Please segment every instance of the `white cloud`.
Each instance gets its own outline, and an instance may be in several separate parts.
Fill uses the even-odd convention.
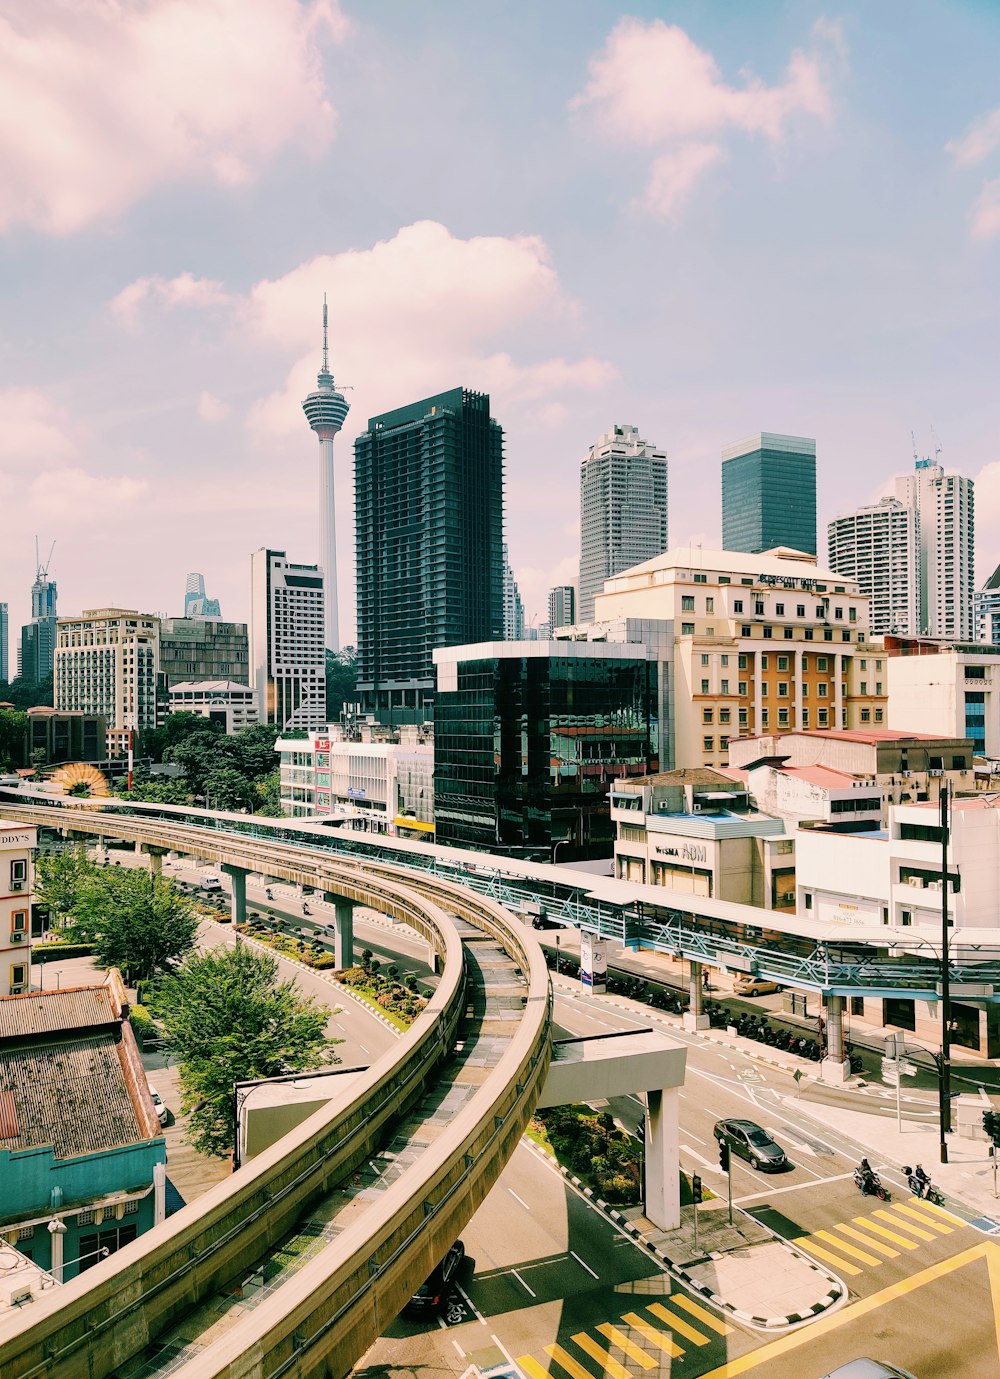
[[[589,82],[571,104],[574,109],[591,109],[598,128],[608,137],[624,144],[665,149],[654,165],[644,201],[649,209],[668,218],[674,218],[702,172],[723,155],[719,140],[732,130],[760,136],[773,143],[783,140],[792,121],[803,115],[829,122],[832,103],[820,55],[794,51],[782,80],[771,86],[746,71],[739,86],[726,83],[712,54],[699,47],[681,28],[657,19],[648,22],[624,17],[611,32],[602,51],[589,62]],[[813,35],[821,41],[842,49],[842,34],[818,22]]]
[[[13,0],[0,20],[0,229],[24,223],[54,234],[69,234],[96,220],[118,214],[161,183],[197,179],[230,185],[248,181],[287,144],[322,148],[334,132],[335,117],[325,89],[320,60],[323,42],[342,40],[347,26],[336,0],[147,0],[142,4],[111,3],[107,0]]]
[[[155,302],[168,309],[179,307],[199,308],[229,304],[233,299],[218,281],[196,277],[187,271],[169,280],[158,275],[146,276],[135,280],[120,291],[110,303],[111,313],[130,329],[138,324],[142,309]]]
[[[216,423],[224,420],[228,417],[230,410],[228,404],[210,392],[202,391],[199,397],[197,407],[197,414],[201,420],[211,423]]]
[[[1000,147],[1000,107],[974,121],[962,136],[948,142],[945,148],[959,166],[973,166],[982,162]]]
[[[34,467],[41,463],[57,461],[73,454],[77,447],[69,418],[49,396],[40,390],[24,387],[0,388],[0,465],[9,462],[16,465]]]
[[[663,219],[675,220],[692,194],[695,185],[704,170],[723,157],[723,150],[718,144],[688,143],[676,150],[659,156],[652,165],[644,199],[648,209]]]
[[[1000,234],[1000,178],[986,181],[978,198],[972,208],[970,217],[972,234],[975,238],[982,239],[992,238]]]

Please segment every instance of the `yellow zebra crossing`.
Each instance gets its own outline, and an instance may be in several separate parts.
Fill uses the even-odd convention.
[[[899,1258],[904,1251],[911,1251],[960,1229],[967,1223],[933,1202],[914,1198],[908,1202],[888,1204],[869,1213],[798,1238],[794,1244],[841,1274],[852,1276],[861,1274],[862,1267],[877,1268],[887,1259]]]
[[[593,1327],[596,1336],[584,1331],[574,1334],[565,1345],[553,1343],[543,1347],[549,1365],[529,1354],[518,1357],[516,1362],[528,1379],[548,1379],[552,1376],[567,1376],[571,1379],[595,1379],[595,1374],[610,1379],[631,1379],[648,1371],[661,1372],[662,1355],[679,1360],[686,1352],[679,1338],[696,1347],[708,1346],[713,1336],[727,1336],[734,1328],[686,1294],[676,1293],[664,1301],[651,1303],[642,1309],[646,1317],[633,1310],[623,1314],[618,1323],[604,1322]]]

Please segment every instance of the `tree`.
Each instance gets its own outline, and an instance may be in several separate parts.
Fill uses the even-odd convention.
[[[23,763],[27,736],[28,719],[25,713],[17,709],[0,708],[0,767],[18,766]]]
[[[223,733],[205,724],[201,730],[193,733],[165,751],[164,760],[180,765],[193,794],[204,794],[206,778],[214,771],[230,763],[229,741]]]
[[[337,721],[345,704],[354,702],[356,695],[357,673],[357,654],[354,646],[348,646],[335,653],[328,650],[326,654],[326,709],[328,721],[333,723]]]
[[[24,678],[18,678],[12,682],[0,681],[0,701],[12,703],[15,707],[22,710],[37,706],[51,707],[53,703],[53,678],[51,675],[38,682]]]
[[[161,762],[166,752],[194,734],[206,732],[222,733],[222,726],[198,714],[188,711],[178,711],[168,715],[160,727],[144,730],[141,736],[141,751],[152,758],[155,762]]]
[[[191,790],[184,776],[172,778],[167,777],[134,780],[131,792],[125,784],[114,793],[121,798],[135,802],[181,805],[189,804],[191,800]]]
[[[233,1086],[235,1082],[271,1077],[289,1071],[300,1071],[337,1061],[331,1050],[336,1042],[325,1035],[328,1012],[312,998],[304,996],[293,981],[279,981],[277,960],[240,942],[236,947],[190,955],[176,973],[157,982],[148,1001],[155,1015],[163,1024],[166,1040],[178,1054],[183,1110],[190,1113],[188,1140],[198,1151],[222,1157],[232,1152],[235,1141]]]
[[[248,810],[252,808],[256,798],[254,783],[233,766],[222,766],[208,775],[205,780],[206,804],[213,809],[228,811]]]
[[[91,864],[68,851],[39,855],[35,868],[35,889],[39,902],[48,909],[55,924],[60,925],[69,921],[74,913],[80,892],[85,880],[94,869]]]
[[[36,782],[44,779],[44,768],[47,762],[47,754],[44,748],[39,747],[32,751],[30,761],[32,768],[32,780]]]
[[[74,936],[95,945],[96,956],[103,966],[120,968],[130,984],[138,984],[173,969],[194,944],[199,922],[191,902],[169,881],[137,869],[105,869],[86,864],[87,868],[78,887],[69,926]]]
[[[276,766],[275,743],[279,732],[274,724],[258,724],[243,729],[229,738],[233,754],[233,765],[252,781],[258,780],[269,774]]]
[[[262,815],[272,817],[281,817],[283,813],[281,802],[280,775],[280,768],[276,767],[265,776],[255,782],[254,787],[257,797],[255,812]]]

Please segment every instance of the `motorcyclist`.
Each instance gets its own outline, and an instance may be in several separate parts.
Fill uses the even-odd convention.
[[[855,1173],[855,1177],[863,1194],[869,1195],[874,1191],[876,1176],[867,1158],[863,1157]]]
[[[916,1195],[921,1198],[927,1198],[931,1190],[932,1182],[930,1177],[923,1168],[921,1164],[917,1163],[912,1176],[916,1186],[914,1189]]]

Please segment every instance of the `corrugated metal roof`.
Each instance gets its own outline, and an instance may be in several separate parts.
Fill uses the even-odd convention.
[[[56,1158],[64,1159],[148,1141],[149,1137],[140,1127],[125,1078],[119,1046],[111,1032],[78,1039],[37,1045],[0,1047],[0,1097],[7,1093],[15,1108],[15,1135],[0,1136],[0,1147],[15,1151],[52,1145]]]
[[[12,1039],[106,1026],[119,1023],[120,1015],[113,992],[108,985],[93,987],[70,988],[48,992],[34,992],[0,998],[0,1041]]]
[[[17,1137],[19,1133],[19,1126],[14,1098],[11,1092],[6,1090],[0,1090],[0,1140]]]

